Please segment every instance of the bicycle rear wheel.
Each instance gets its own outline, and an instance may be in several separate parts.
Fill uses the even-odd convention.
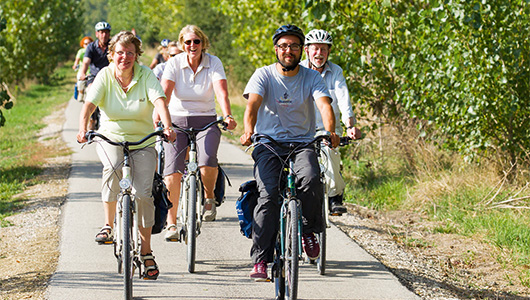
[[[299,246],[300,245],[299,238],[299,216],[297,200],[293,199],[289,201],[286,224],[286,236],[285,241],[286,241],[285,264],[285,280],[287,299],[296,300],[297,298],[299,267],[299,255],[300,251]]]
[[[317,266],[317,269],[320,275],[325,275],[326,267],[326,248],[327,244],[326,240],[327,236],[327,224],[326,220],[327,214],[327,206],[325,202],[328,202],[327,193],[325,193],[324,202],[323,200],[322,209],[322,216],[324,224],[323,224],[322,228],[322,232],[316,235],[320,246],[320,255],[316,262]]]
[[[188,212],[186,241],[187,245],[187,252],[188,272],[194,273],[195,269],[196,249],[197,211],[197,179],[196,175],[189,175],[188,198]]]
[[[132,290],[133,268],[132,245],[132,234],[131,230],[132,226],[132,200],[130,195],[124,194],[122,201],[123,205],[122,216],[122,243],[122,253],[121,253],[123,265],[124,291],[124,299],[132,299]]]

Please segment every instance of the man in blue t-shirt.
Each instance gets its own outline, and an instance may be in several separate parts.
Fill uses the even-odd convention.
[[[253,133],[266,134],[281,143],[300,143],[312,141],[316,133],[315,104],[321,114],[325,129],[331,133],[332,145],[337,146],[340,138],[335,134],[335,119],[328,90],[319,73],[299,65],[305,38],[302,30],[293,25],[285,25],[276,30],[273,39],[277,60],[274,64],[260,68],[253,74],[246,87],[243,95],[248,101],[244,117],[245,132],[240,139],[241,144],[250,146]],[[280,211],[278,182],[283,166],[279,158],[263,145],[257,145],[252,154],[254,161],[254,173],[260,195],[255,209],[252,230],[253,244],[251,254],[254,266],[249,276],[257,281],[267,281],[267,263],[273,262],[274,246],[278,230]],[[321,232],[323,224],[321,209],[323,198],[322,186],[319,176],[320,171],[315,148],[309,146],[298,149],[295,153],[294,167],[296,175],[297,196],[301,200],[303,221],[302,238],[304,251],[310,259],[319,258],[320,248],[314,233]],[[287,156],[286,150],[270,144],[280,156]]]

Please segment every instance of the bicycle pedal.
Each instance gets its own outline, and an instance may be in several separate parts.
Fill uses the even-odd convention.
[[[342,213],[330,213],[331,216],[342,216]]]
[[[99,245],[112,244],[114,244],[114,241],[106,241],[102,242],[98,242]]]
[[[166,238],[166,240],[165,238],[166,242],[180,242],[180,239],[178,238]]]

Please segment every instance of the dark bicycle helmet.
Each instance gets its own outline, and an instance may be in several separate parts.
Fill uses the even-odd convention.
[[[279,39],[284,36],[287,35],[293,35],[297,36],[300,40],[300,44],[303,45],[305,40],[305,37],[303,32],[301,29],[294,25],[288,24],[289,25],[284,25],[277,29],[274,34],[272,38],[274,46],[275,45],[276,45]]]
[[[110,32],[111,28],[110,24],[104,21],[100,22],[98,22],[95,26],[95,31],[108,30],[109,30]]]

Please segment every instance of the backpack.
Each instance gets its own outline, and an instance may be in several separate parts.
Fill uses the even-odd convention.
[[[236,211],[238,216],[241,234],[248,238],[252,238],[252,229],[253,217],[254,209],[257,204],[257,200],[259,196],[259,192],[257,188],[256,180],[251,180],[241,184],[239,189],[241,196],[237,199],[236,204]]]
[[[169,192],[165,184],[161,175],[155,172],[153,182],[152,190],[152,194],[154,199],[155,213],[155,223],[152,228],[152,234],[157,234],[161,232],[164,228],[166,224],[166,220],[169,209],[173,206],[168,197]]]
[[[226,185],[225,181],[227,181],[229,186],[231,187],[232,186],[230,181],[228,177],[219,164],[218,167],[218,174],[216,183],[214,191],[214,193],[216,201],[216,205],[217,207],[221,205],[224,201],[225,199],[225,195]]]

